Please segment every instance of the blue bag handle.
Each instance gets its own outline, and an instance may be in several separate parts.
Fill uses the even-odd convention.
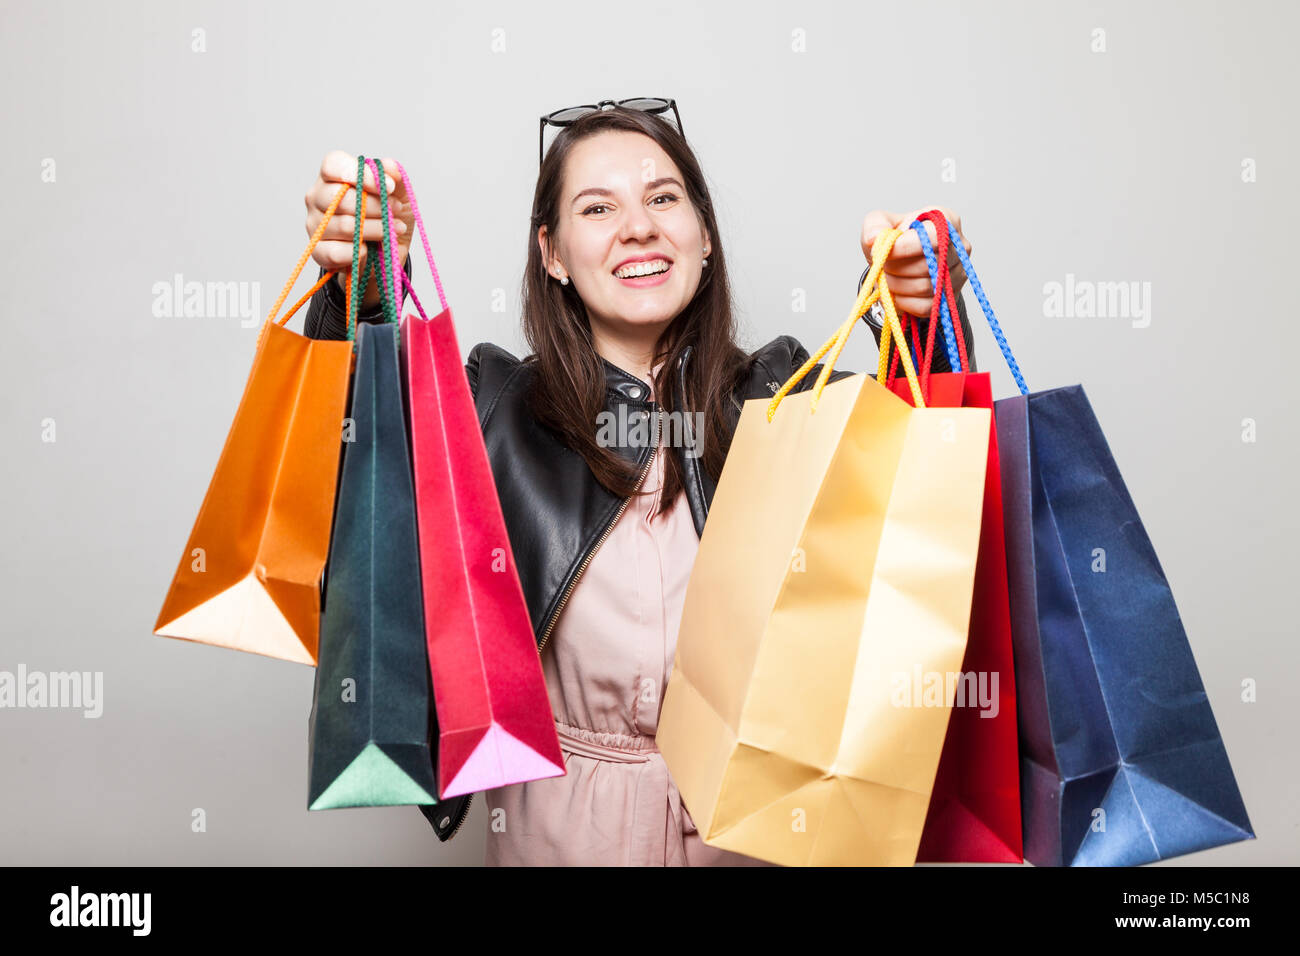
[[[1012,375],[1022,395],[1027,395],[1029,391],[1022,374],[966,251],[962,240],[954,225],[949,221],[950,246],[954,248],[994,336],[1007,362]],[[954,330],[945,295],[941,297],[940,317],[951,369],[956,370],[960,368],[960,361],[956,351]],[[915,220],[909,226],[917,231],[930,274],[932,284],[937,290],[938,276],[938,262],[922,221]]]
[[[964,371],[956,345],[955,333],[946,297],[939,288],[938,267],[936,255],[925,228],[925,223],[918,219],[909,224],[918,234],[930,273],[931,283],[940,299],[940,333],[942,334],[949,362],[949,368],[953,371]]]

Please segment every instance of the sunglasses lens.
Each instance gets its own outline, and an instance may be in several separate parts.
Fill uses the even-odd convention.
[[[625,108],[647,111],[660,110],[667,108],[669,105],[667,101],[661,98],[639,98],[621,102],[619,105]]]
[[[550,115],[549,119],[555,122],[572,122],[584,115],[593,111],[592,107],[584,106],[579,106],[562,110]]]

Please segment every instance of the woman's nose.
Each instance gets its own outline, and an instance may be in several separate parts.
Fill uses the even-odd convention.
[[[623,219],[622,237],[626,239],[631,238],[642,240],[653,237],[656,233],[656,225],[654,219],[644,208],[637,206],[632,208]]]

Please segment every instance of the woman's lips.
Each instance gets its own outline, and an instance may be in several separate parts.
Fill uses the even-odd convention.
[[[659,273],[643,276],[624,278],[615,277],[618,281],[627,286],[632,287],[648,287],[661,284],[666,281],[674,265],[670,262],[667,269]]]

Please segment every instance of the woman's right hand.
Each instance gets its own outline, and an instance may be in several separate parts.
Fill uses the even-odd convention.
[[[323,158],[318,175],[304,197],[307,212],[306,229],[309,236],[314,233],[340,186],[346,184],[352,185],[342,199],[312,254],[312,258],[325,270],[339,272],[336,278],[340,288],[345,290],[350,273],[357,196],[355,188],[357,157],[341,151],[331,151]],[[379,161],[384,170],[390,210],[397,239],[399,262],[404,266],[414,228],[414,220],[396,162],[389,157]],[[382,240],[383,226],[378,186],[368,167],[364,177],[365,207],[361,238],[360,261],[364,271],[367,252],[364,242]],[[368,286],[361,304],[363,308],[372,306],[379,300],[379,285],[373,280]]]
[[[874,210],[868,213],[863,223],[861,242],[864,254],[869,264],[875,238],[886,229],[900,228],[905,230],[897,239],[884,268],[895,305],[899,310],[929,320],[934,295],[927,262],[924,257],[920,240],[909,226],[919,214],[929,209],[938,209],[956,230],[968,255],[973,247],[963,232],[960,217],[948,208],[930,205],[901,215],[885,210]],[[966,279],[960,259],[950,243],[948,261],[954,295],[959,296]],[[938,241],[935,224],[926,221],[924,225],[933,248]]]

